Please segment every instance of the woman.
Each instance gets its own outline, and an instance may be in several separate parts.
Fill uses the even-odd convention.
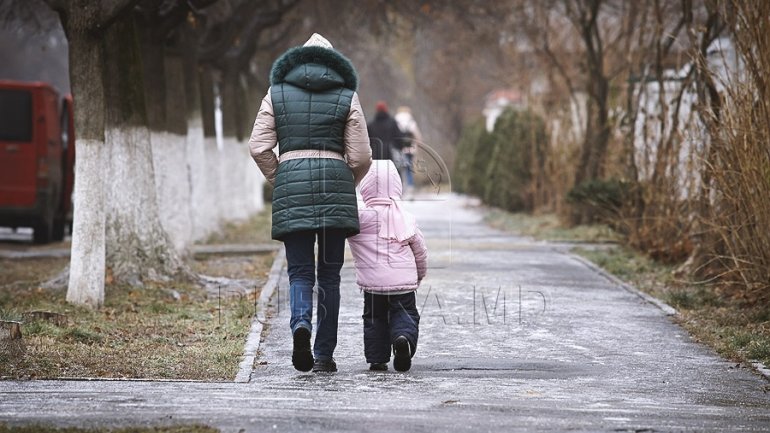
[[[371,163],[371,153],[364,115],[356,92],[358,81],[356,72],[349,60],[333,49],[332,44],[315,33],[304,46],[292,48],[276,60],[271,71],[271,86],[263,100],[255,122],[250,142],[251,154],[265,177],[274,186],[272,238],[284,242],[290,283],[291,328],[293,335],[292,363],[298,371],[333,372],[337,370],[332,354],[336,346],[339,305],[340,270],[343,263],[345,238],[358,234],[359,226],[355,186],[366,174]],[[316,282],[316,259],[313,249],[318,242],[317,273],[317,331],[312,353],[310,347],[313,288]],[[279,157],[272,151],[277,144]]]

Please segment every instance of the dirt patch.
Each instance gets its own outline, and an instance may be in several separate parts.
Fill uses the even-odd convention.
[[[0,259],[0,287],[4,288],[9,285],[34,285],[47,280],[54,276],[67,266],[69,262],[69,258],[37,258],[35,259]]]
[[[258,278],[263,284],[266,279],[273,261],[274,254],[261,254],[263,255],[241,256],[223,256],[219,257],[213,256],[193,262],[193,270],[197,273],[217,277],[222,277],[234,279],[251,279]]]

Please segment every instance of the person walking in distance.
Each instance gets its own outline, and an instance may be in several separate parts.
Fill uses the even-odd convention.
[[[357,282],[364,294],[364,353],[371,370],[386,370],[392,348],[394,370],[407,371],[411,366],[411,359],[416,351],[420,319],[416,305],[415,293],[427,272],[427,249],[423,236],[416,223],[414,216],[401,208],[402,185],[400,176],[391,160],[375,160],[359,187],[365,206],[359,209],[361,233],[348,239],[355,262]]]
[[[375,108],[376,112],[373,120],[370,121],[367,126],[372,150],[372,157],[376,160],[392,160],[399,170],[402,164],[400,151],[403,144],[403,138],[405,138],[394,118],[389,113],[386,101],[378,101]]]
[[[284,242],[290,286],[291,328],[293,336],[292,364],[298,371],[335,372],[337,368],[333,355],[336,347],[340,294],[340,271],[344,258],[345,238],[360,233],[355,186],[366,174],[371,163],[371,151],[364,117],[357,93],[358,77],[350,61],[334,49],[329,41],[316,33],[303,46],[290,49],[278,58],[273,65],[270,78],[271,86],[263,100],[256,118],[249,145],[252,156],[269,183],[274,186],[272,212],[272,238]],[[313,308],[313,290],[317,280],[317,329],[312,351],[310,345]],[[317,263],[314,250],[316,243],[318,247]],[[278,145],[278,157],[272,150]]]
[[[401,106],[394,117],[400,129],[405,136],[404,143],[402,149],[405,180],[406,184],[405,187],[407,195],[411,194],[414,187],[414,162],[418,149],[418,145],[423,143],[423,138],[420,130],[413,116],[409,107]]]

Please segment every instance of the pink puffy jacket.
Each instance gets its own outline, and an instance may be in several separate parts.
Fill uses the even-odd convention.
[[[359,214],[360,234],[347,238],[354,258],[358,285],[365,291],[379,293],[400,292],[416,290],[427,271],[427,250],[423,236],[418,227],[413,236],[401,242],[391,239],[384,239],[378,235],[387,206],[374,204],[362,206],[359,202]],[[397,174],[391,175],[387,182],[381,182],[386,187],[364,188],[363,180],[361,192],[365,203],[374,196],[386,197],[401,199],[401,182]],[[375,161],[370,170],[370,175],[375,167],[379,161]]]

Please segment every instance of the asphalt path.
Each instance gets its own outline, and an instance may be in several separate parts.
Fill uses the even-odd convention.
[[[767,380],[753,371],[722,359],[695,341],[661,309],[595,271],[560,248],[493,230],[482,224],[483,209],[469,206],[465,199],[451,195],[431,195],[408,203],[428,240],[430,269],[417,295],[422,317],[419,346],[410,372],[370,372],[363,356],[362,297],[357,288],[351,260],[343,268],[339,339],[335,357],[339,370],[336,374],[299,373],[291,368],[287,278],[283,276],[271,304],[260,350],[249,383],[70,381],[0,382],[0,422],[23,424],[32,422],[71,426],[119,426],[199,422],[229,431],[379,431],[770,431],[770,395]]]

